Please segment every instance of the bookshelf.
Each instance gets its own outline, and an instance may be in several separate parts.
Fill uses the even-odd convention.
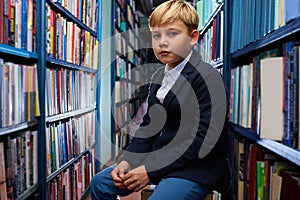
[[[100,60],[100,52],[99,47],[101,35],[101,0],[71,2],[58,0],[19,0],[15,1],[0,1],[0,16],[1,22],[0,35],[1,99],[1,113],[0,144],[1,163],[5,163],[5,169],[1,168],[1,180],[5,176],[1,183],[1,190],[3,199],[56,199],[64,194],[66,198],[74,199],[83,196],[88,188],[89,182],[97,169],[97,163],[95,159],[98,148],[96,138],[98,134],[99,102],[95,95],[100,95],[98,83]]]
[[[210,64],[217,69],[222,73],[223,63],[223,55],[224,43],[223,39],[224,31],[224,2],[219,0],[220,1],[209,1],[198,0],[196,3],[196,7],[199,17],[200,15],[199,30],[199,41],[197,47],[197,49],[201,56],[204,61]]]
[[[98,132],[99,102],[97,98],[99,88],[97,88],[100,62],[100,52],[99,47],[101,32],[99,15],[101,4],[100,0],[69,2],[55,2],[47,0],[44,6],[47,24],[44,34],[44,38],[46,49],[45,61],[46,66],[44,73],[46,73],[45,93],[46,99],[46,103],[44,112],[46,125],[45,135],[47,160],[46,161],[46,175],[45,180],[46,184],[47,198],[52,199],[56,196],[68,195],[68,198],[80,198],[85,195],[92,177],[97,172],[96,159],[96,139]],[[66,187],[65,192],[59,187]],[[49,36],[51,40],[46,40]]]
[[[230,155],[233,172],[233,192],[236,198],[248,199],[273,197],[274,198],[282,198],[287,192],[293,192],[290,186],[276,187],[279,194],[270,189],[275,186],[278,179],[282,179],[282,185],[287,177],[281,177],[281,165],[287,165],[295,171],[300,171],[299,130],[299,53],[299,36],[300,12],[292,7],[299,6],[299,1],[264,1],[246,0],[238,2],[225,1],[226,6],[230,12],[226,16],[228,21],[232,22],[226,29],[229,40],[227,48],[230,53],[224,61],[226,68],[224,76],[230,92],[229,100],[230,104]],[[258,188],[259,183],[250,181],[249,177],[258,181],[260,175],[255,172],[257,167],[255,162],[263,162],[265,166],[265,180],[272,180],[262,188]],[[278,97],[270,101],[267,97],[274,94]],[[267,108],[273,102],[273,109]],[[257,151],[258,158],[252,155]],[[278,119],[280,123],[271,123]],[[273,85],[273,88],[267,86],[268,84]],[[272,113],[276,109],[276,114]],[[263,195],[260,190],[264,190]]]
[[[130,123],[134,115],[142,101],[141,95],[146,92],[140,90],[139,87],[149,83],[149,75],[151,72],[151,67],[141,67],[141,65],[145,64],[147,57],[147,52],[144,48],[143,33],[140,29],[141,25],[138,17],[136,13],[135,0],[115,0],[114,3],[114,32],[115,58],[112,73],[114,77],[114,81],[112,82],[114,99],[113,101],[115,105],[113,112],[114,117],[112,125],[112,140],[115,147],[112,151],[112,155],[117,156],[119,151],[127,146],[130,140],[129,132],[130,130]]]
[[[223,62],[224,54],[224,43],[223,39],[225,30],[224,27],[225,22],[224,21],[225,4],[224,1],[220,0],[207,1],[201,0],[197,0],[194,2],[197,11],[200,18],[199,25],[199,36],[198,43],[196,49],[200,54],[203,61],[210,64],[222,74],[224,69],[224,60]],[[224,195],[221,194],[214,190],[211,198],[218,199],[226,199]]]
[[[24,15],[27,17],[17,18],[14,12],[22,9],[22,5],[17,2],[0,1],[0,6],[0,72],[1,94],[0,141],[1,147],[0,151],[1,163],[1,199],[25,199],[33,195],[38,189],[38,175],[37,158],[38,146],[37,142],[38,138],[38,116],[40,116],[38,98],[38,91],[39,87],[36,79],[38,67],[38,56],[36,43],[37,31],[36,33],[37,26],[36,21],[34,21],[37,3],[34,1],[30,1],[27,12],[20,13],[20,17]],[[21,21],[25,24],[29,23],[28,28],[18,27]]]

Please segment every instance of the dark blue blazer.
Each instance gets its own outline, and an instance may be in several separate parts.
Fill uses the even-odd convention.
[[[156,94],[161,85],[162,80],[164,76],[164,67],[157,70],[152,77],[152,81],[149,88],[148,103],[148,108],[139,127],[136,131],[134,137],[120,160],[125,160],[130,163],[131,169],[141,165],[145,165],[150,181],[156,184],[163,178],[170,177],[177,177],[190,180],[210,186],[213,189],[223,192],[228,188],[229,182],[229,167],[226,155],[227,153],[227,126],[228,120],[227,115],[228,107],[225,88],[221,75],[218,71],[208,64],[202,61],[197,53],[193,52],[189,61],[183,69],[180,76],[166,96],[162,103],[156,98]]]

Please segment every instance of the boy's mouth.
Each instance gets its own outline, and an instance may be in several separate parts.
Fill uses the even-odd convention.
[[[165,50],[163,50],[159,52],[160,55],[165,56],[169,54],[170,53],[172,52]]]

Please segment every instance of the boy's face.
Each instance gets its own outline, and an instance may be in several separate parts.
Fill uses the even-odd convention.
[[[152,34],[152,46],[155,54],[158,59],[164,64],[168,64],[168,66],[172,68],[176,66],[181,62],[187,57],[191,50],[193,46],[197,41],[199,35],[197,30],[193,30],[190,34],[188,28],[181,20],[177,20],[172,22],[161,25],[156,27],[152,27],[151,36]]]

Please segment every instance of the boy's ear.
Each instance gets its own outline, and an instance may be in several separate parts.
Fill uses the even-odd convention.
[[[195,45],[198,40],[199,34],[198,30],[194,29],[191,33],[191,38],[190,45]]]

